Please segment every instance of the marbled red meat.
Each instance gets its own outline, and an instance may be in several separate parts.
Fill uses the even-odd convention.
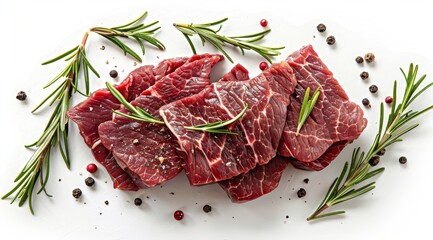
[[[152,187],[173,178],[182,170],[182,166],[184,155],[179,149],[176,138],[172,135],[168,128],[163,125],[138,121],[116,115],[113,121],[108,121],[99,125],[99,132],[100,138],[104,146],[112,152],[117,162],[133,179],[136,185],[141,188]],[[209,56],[185,64],[166,76],[162,78],[151,87],[146,90],[131,103],[134,106],[138,106],[157,118],[161,120],[159,114],[159,109],[164,105],[187,96],[195,94],[199,92],[210,84],[209,76],[213,66],[224,58],[220,55],[209,55]],[[130,113],[124,106],[121,111],[125,113]]]
[[[213,84],[198,94],[176,101],[161,108],[160,113],[170,130],[177,138],[182,149],[187,155],[185,166],[186,173],[191,184],[198,185],[224,180],[247,172],[252,169],[258,164],[263,165],[275,157],[285,120],[287,105],[296,84],[292,70],[286,62],[274,65],[255,78],[244,81],[222,81]],[[229,129],[237,135],[221,134],[213,134],[205,132],[185,130],[184,126],[192,126],[219,121],[227,121],[240,113],[244,107],[244,103],[248,103],[249,107],[242,119],[234,124]]]
[[[112,179],[114,188],[126,190],[137,190],[138,188],[134,183],[129,175],[124,172],[118,165],[114,159],[110,151],[102,145],[99,138],[98,127],[102,122],[111,121],[113,109],[118,110],[120,107],[120,102],[105,88],[96,91],[87,99],[67,112],[69,118],[76,123],[85,142],[91,149],[92,153],[97,161],[104,166]],[[130,102],[142,93],[141,92],[151,86],[164,76],[170,73],[188,61],[194,61],[206,56],[207,54],[202,55],[197,55],[190,58],[186,57],[166,59],[162,61],[155,67],[151,65],[142,66],[131,72],[126,79],[114,87]]]
[[[295,73],[298,84],[295,89],[295,93],[291,96],[291,102],[288,108],[286,122],[280,145],[278,152],[281,156],[291,157],[297,167],[314,170],[320,170],[327,166],[338,154],[346,144],[358,138],[366,126],[367,121],[363,116],[363,111],[358,105],[350,101],[347,95],[338,82],[333,76],[332,72],[327,68],[310,45],[295,52],[288,57],[287,61]],[[301,103],[307,87],[310,87],[312,93],[316,88],[320,88],[321,93],[317,102],[314,108],[306,122],[297,137],[296,133],[298,116]]]
[[[289,163],[288,159],[280,156],[277,156],[266,164],[264,165],[258,165],[253,169],[247,173],[234,177],[230,179],[219,182],[220,186],[225,190],[227,194],[233,202],[244,202],[252,200],[262,196],[274,190],[279,184],[283,172]]]

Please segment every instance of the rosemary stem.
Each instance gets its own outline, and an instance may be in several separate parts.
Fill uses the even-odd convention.
[[[322,212],[328,208],[329,208],[330,204],[329,206],[327,202],[326,204],[325,204],[310,216],[307,219],[307,221],[313,220],[319,216]]]
[[[399,111],[394,120],[387,129],[378,145],[378,146],[382,146],[390,136],[391,132],[390,134],[391,129],[393,129],[394,125],[400,120],[401,114],[402,111]]]

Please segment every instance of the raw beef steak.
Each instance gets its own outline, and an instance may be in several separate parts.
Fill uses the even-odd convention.
[[[289,163],[288,159],[280,156],[277,156],[266,164],[264,165],[258,165],[253,169],[247,173],[234,177],[230,179],[219,182],[220,186],[227,192],[227,194],[233,202],[244,202],[252,200],[262,196],[274,190],[278,186],[283,172]]]
[[[291,67],[285,62],[274,65],[255,78],[244,81],[221,81],[213,84],[198,94],[176,101],[161,108],[160,113],[168,127],[177,138],[183,151],[187,154],[185,169],[189,180],[192,185],[199,185],[228,179],[246,172],[252,169],[258,164],[263,165],[270,161],[275,156],[284,125],[287,107],[290,96],[293,92],[296,83]],[[188,131],[183,127],[192,126],[219,121],[226,121],[231,119],[241,112],[246,102],[249,107],[242,119],[230,126],[230,130],[237,134],[214,134],[198,131]]]
[[[332,72],[327,68],[310,45],[304,47],[290,55],[287,59],[295,74],[298,84],[295,89],[295,93],[291,96],[291,100],[287,112],[286,122],[280,144],[278,153],[283,156],[291,157],[295,164],[294,165],[305,169],[320,170],[327,166],[338,154],[346,144],[351,142],[357,138],[362,133],[368,121],[363,117],[363,111],[357,104],[350,102],[347,95],[338,82],[333,76]],[[301,103],[307,87],[310,87],[312,93],[316,88],[320,88],[321,93],[317,102],[312,112],[300,131],[299,135],[296,135],[297,123]]]
[[[102,145],[99,138],[98,127],[101,123],[112,120],[112,109],[120,109],[120,102],[105,88],[96,91],[87,99],[67,112],[69,118],[76,123],[85,142],[90,148],[96,160],[106,168],[112,179],[114,188],[126,190],[136,190],[138,189],[131,179],[117,164],[113,158],[111,152]],[[154,83],[167,74],[172,72],[189,60],[186,56],[181,58],[175,58],[164,60],[155,67],[148,65],[140,67],[131,72],[126,79],[119,84],[115,86],[129,102],[141,94],[141,92],[154,84]],[[191,60],[197,60],[196,56]]]
[[[112,151],[117,162],[133,179],[136,185],[142,188],[151,187],[173,178],[182,170],[182,165],[185,154],[178,151],[179,149],[176,138],[170,132],[166,126],[157,124],[138,121],[116,115],[113,121],[108,121],[99,125],[99,134],[103,145]],[[144,91],[141,95],[130,103],[134,106],[138,106],[157,118],[162,119],[159,115],[159,109],[164,105],[184,97],[196,94],[210,84],[209,75],[213,66],[224,58],[220,55],[209,55],[209,56],[183,65],[170,74],[162,78],[151,87]],[[122,107],[122,112],[129,113],[127,109]]]

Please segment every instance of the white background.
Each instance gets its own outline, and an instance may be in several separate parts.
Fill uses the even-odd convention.
[[[268,45],[286,45],[279,60],[306,44],[312,44],[352,99],[359,103],[364,96],[371,99],[373,107],[364,111],[370,123],[358,141],[351,145],[326,169],[320,172],[306,172],[289,168],[285,173],[278,189],[262,198],[245,204],[233,204],[218,186],[190,187],[183,175],[159,187],[130,193],[112,189],[110,179],[102,168],[94,176],[97,182],[94,189],[84,186],[84,179],[89,175],[84,168],[92,159],[90,152],[81,139],[75,125],[71,123],[70,140],[72,164],[70,170],[66,169],[59,155],[53,154],[50,181],[46,189],[54,197],[48,198],[42,194],[33,198],[36,215],[32,216],[26,206],[20,208],[6,200],[0,201],[0,221],[2,240],[6,236],[39,239],[311,239],[406,239],[414,236],[418,239],[429,239],[432,196],[433,164],[431,153],[433,127],[430,120],[433,113],[429,113],[418,120],[421,126],[406,136],[404,143],[390,147],[379,165],[386,167],[386,171],[377,178],[377,189],[358,199],[336,206],[335,210],[348,210],[345,216],[310,223],[304,220],[315,208],[340,170],[345,160],[349,160],[352,149],[357,146],[368,147],[376,130],[379,102],[391,93],[392,80],[397,79],[403,84],[398,67],[407,68],[410,62],[420,63],[420,73],[428,74],[427,81],[433,81],[432,2],[427,1],[250,1],[243,3],[232,1],[177,1],[173,3],[159,3],[155,1],[10,1],[0,5],[0,59],[2,86],[1,101],[3,108],[0,127],[1,139],[0,194],[6,193],[13,185],[13,180],[32,153],[22,147],[39,137],[50,111],[42,111],[35,116],[29,112],[49,92],[41,90],[43,85],[64,66],[60,63],[43,67],[40,63],[78,44],[84,32],[91,26],[113,26],[125,23],[139,15],[145,10],[150,11],[146,22],[160,19],[162,28],[157,37],[166,44],[167,50],[163,53],[149,47],[143,59],[145,64],[156,64],[159,58],[188,55],[192,54],[185,40],[170,24],[174,22],[205,22],[227,17],[231,18],[222,31],[234,35],[260,31],[259,19],[267,18],[272,32],[264,43]],[[102,77],[92,79],[91,89],[101,88],[106,80],[113,82],[122,80],[134,67],[132,58],[126,57],[109,43],[91,33],[88,42],[88,55]],[[252,77],[259,73],[258,64],[261,60],[252,54],[242,56],[235,50],[229,50],[235,61],[247,65]],[[377,60],[374,65],[357,65],[353,58],[370,51],[376,54]],[[432,91],[413,105],[418,109],[433,102]],[[177,209],[182,209],[187,215],[182,222],[173,221],[172,213]],[[70,195],[75,186],[84,190],[82,199],[77,201]],[[226,60],[214,74],[215,78],[233,66]],[[27,91],[28,101],[20,102],[14,98],[19,90]],[[337,44],[332,47],[325,44],[325,37],[332,34],[337,38]],[[368,86],[373,83],[379,85],[379,94],[373,97],[368,91]],[[321,21],[329,27],[325,34],[319,34],[315,28]],[[296,192],[301,186],[307,190],[307,196],[301,200],[296,197]],[[113,81],[107,74],[112,69],[119,70],[119,79]],[[359,73],[365,70],[371,73],[368,81],[360,80]],[[204,204],[211,204],[214,210],[206,215],[201,209]],[[141,197],[145,203],[140,207],[133,206],[134,197]],[[408,159],[407,165],[399,165],[398,158],[404,154]],[[204,48],[196,47],[200,52],[215,51],[212,47]],[[83,97],[76,95],[72,104],[82,101]],[[306,184],[301,181],[308,177],[311,183]],[[104,203],[105,199],[111,202],[107,207]],[[103,51],[98,49],[103,45],[107,48]]]

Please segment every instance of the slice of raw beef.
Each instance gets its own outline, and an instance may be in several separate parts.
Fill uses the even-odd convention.
[[[296,167],[315,170],[321,170],[329,164],[347,144],[358,138],[366,126],[367,121],[363,116],[363,111],[357,104],[350,102],[347,95],[338,82],[333,76],[332,72],[327,68],[310,45],[304,47],[290,55],[287,59],[295,74],[298,84],[295,89],[295,93],[290,97],[291,101],[287,111],[286,123],[284,129],[279,148],[278,153],[283,156],[291,157]],[[320,88],[321,93],[317,102],[312,112],[300,131],[299,135],[296,135],[297,123],[301,103],[307,87],[310,87],[312,93],[316,88]]]
[[[274,65],[255,78],[244,81],[222,81],[215,83],[196,95],[182,99],[162,107],[160,113],[168,127],[177,138],[181,148],[187,155],[185,170],[191,185],[199,185],[228,179],[246,172],[254,168],[257,164],[264,165],[275,157],[282,131],[284,126],[287,107],[290,96],[293,92],[296,83],[291,67],[285,62]],[[192,126],[219,121],[227,121],[239,114],[243,109],[246,102],[249,107],[242,119],[233,124],[229,129],[236,134],[215,134],[206,132],[185,130],[184,126]]]
[[[133,183],[132,179],[120,168],[112,157],[112,153],[102,145],[100,141],[97,129],[100,124],[104,122],[112,120],[112,109],[120,109],[120,104],[108,90],[105,88],[96,91],[87,99],[67,112],[69,118],[76,123],[85,142],[90,148],[96,160],[106,168],[112,179],[114,188],[126,190],[138,190],[137,186]],[[129,102],[134,99],[144,90],[151,86],[162,77],[176,69],[188,61],[189,58],[185,57],[181,58],[175,58],[164,60],[155,67],[149,65],[140,67],[131,72],[125,80],[120,84],[115,86]]]
[[[258,165],[253,169],[248,172],[229,179],[218,182],[221,187],[225,190],[230,199],[234,202],[246,202],[260,197],[274,190],[279,184],[282,175],[289,162],[287,158],[279,156],[277,156],[265,165]],[[234,78],[226,79],[232,81],[241,81],[249,79],[248,70],[243,71],[238,71],[238,74],[230,73],[229,74],[237,76]]]
[[[280,156],[277,156],[268,163],[264,165],[258,165],[253,169],[247,173],[240,175],[230,179],[219,182],[220,186],[225,190],[227,194],[233,202],[244,202],[252,200],[262,196],[274,190],[278,186],[283,172],[289,163],[288,159]]]
[[[173,178],[182,170],[182,165],[185,154],[179,151],[177,140],[166,126],[157,124],[138,121],[116,115],[113,120],[102,123],[99,127],[99,133],[102,144],[111,151],[117,162],[133,179],[136,185],[142,188],[151,187]],[[138,106],[157,118],[162,120],[159,114],[159,110],[163,105],[177,100],[181,98],[195,94],[199,92],[210,84],[209,75],[213,66],[224,58],[220,55],[209,55],[209,56],[183,65],[170,74],[162,78],[151,87],[141,93],[141,95],[130,103],[134,106]],[[126,108],[122,107],[121,111],[125,113],[130,113]]]

